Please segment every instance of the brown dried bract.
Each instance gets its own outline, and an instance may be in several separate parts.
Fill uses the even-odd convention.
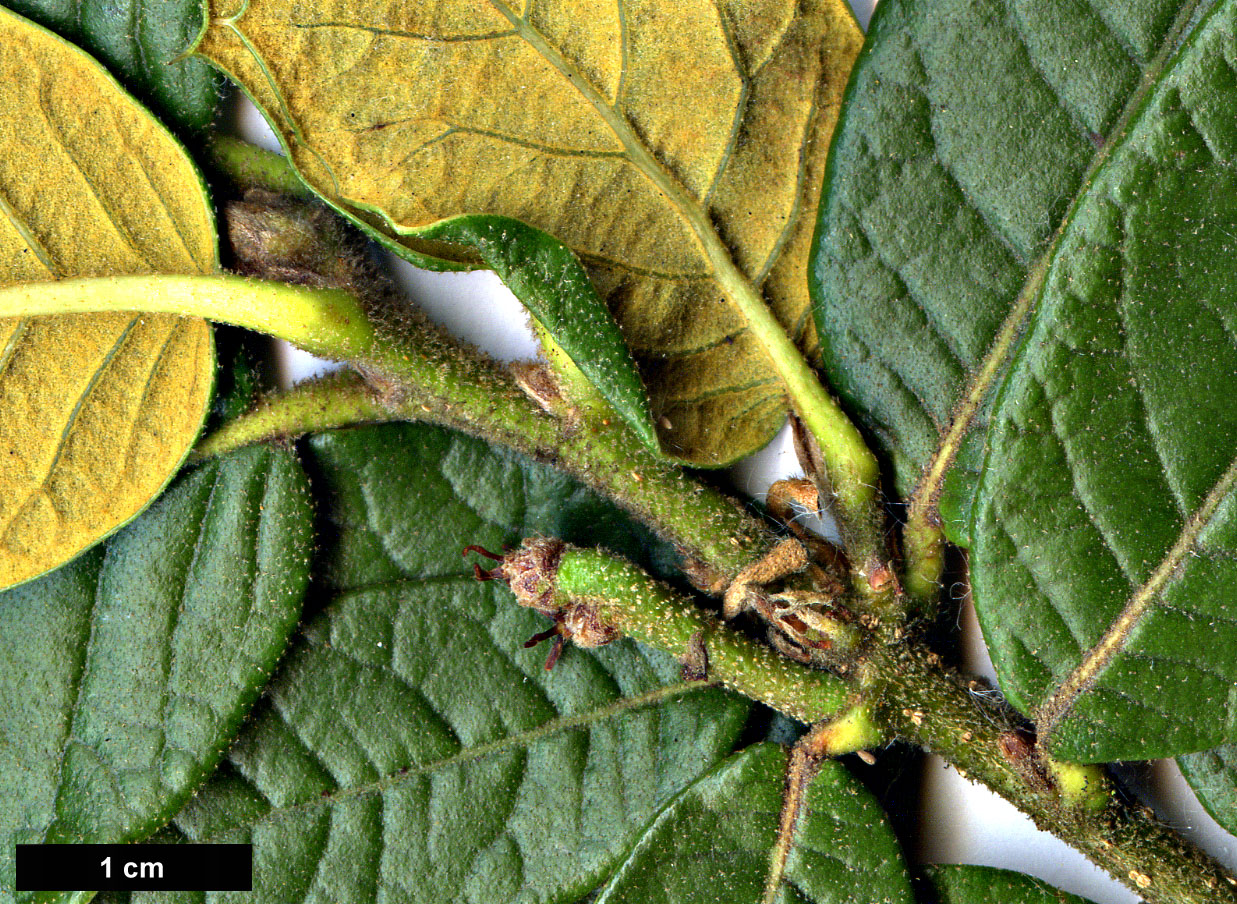
[[[475,552],[500,562],[498,566],[488,572],[474,565],[477,580],[500,580],[508,584],[520,605],[531,608],[552,619],[555,626],[533,636],[524,646],[530,647],[550,638],[552,643],[545,665],[547,670],[553,668],[568,640],[582,647],[591,648],[608,644],[622,635],[602,619],[597,606],[585,600],[564,602],[558,599],[556,591],[557,572],[566,544],[556,539],[529,538],[518,549],[501,557],[478,546],[465,547],[464,554]]]
[[[1054,792],[1054,782],[1039,760],[1035,736],[1024,729],[1013,729],[1000,735],[997,744],[1002,757],[1018,772],[1029,786],[1042,793]]]
[[[542,362],[532,362],[520,361],[509,364],[509,369],[518,387],[541,408],[548,413],[557,416],[563,415],[570,407],[551,368]]]
[[[781,542],[762,559],[740,572],[725,591],[723,598],[723,615],[730,620],[747,609],[755,606],[750,597],[762,586],[805,569],[809,565],[806,548],[797,540],[789,539]]]
[[[690,639],[686,653],[681,661],[681,675],[684,681],[708,680],[708,650],[703,631],[697,631]]]

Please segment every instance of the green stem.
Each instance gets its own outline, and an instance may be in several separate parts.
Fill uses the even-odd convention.
[[[1081,796],[1042,777],[1044,773],[1060,775],[1061,763],[1037,771],[1034,759],[1043,754],[1035,748],[1010,743],[1015,727],[1024,723],[995,692],[977,681],[967,681],[942,669],[939,659],[918,649],[885,650],[885,659],[873,666],[887,681],[886,690],[876,708],[877,721],[901,737],[943,757],[964,776],[979,781],[1029,815],[1038,827],[1059,837],[1142,896],[1146,904],[1237,904],[1237,882],[1223,867],[1159,822],[1146,809],[1125,807],[1110,794],[1108,805],[1096,813],[1094,789]]]
[[[290,438],[347,426],[388,421],[392,416],[390,409],[379,401],[373,388],[358,374],[352,371],[339,371],[320,378],[303,382],[289,390],[261,400],[249,411],[224,423],[216,430],[199,441],[187,460],[191,464],[233,451],[244,446],[273,439]]]
[[[903,531],[903,547],[905,562],[904,584],[907,592],[923,611],[932,611],[939,601],[941,590],[941,581],[944,571],[945,543],[935,510],[927,512],[912,505],[908,521]]]
[[[774,536],[730,498],[696,481],[647,451],[618,418],[572,424],[549,417],[521,392],[507,373],[495,370],[481,377],[475,372],[457,372],[443,381],[438,370],[415,365],[399,370],[401,391],[385,402],[378,399],[372,387],[358,374],[341,374],[304,384],[264,401],[250,413],[228,423],[200,443],[195,458],[217,455],[253,442],[361,423],[395,420],[421,421],[451,427],[555,465],[617,502],[694,560],[705,565],[725,582],[773,547]]]
[[[852,561],[865,570],[887,561],[879,496],[879,467],[862,436],[816,376],[751,280],[736,266],[732,254],[698,203],[630,132],[630,124],[615,120],[616,135],[624,136],[633,160],[685,215],[714,271],[721,289],[740,312],[758,342],[764,347],[797,413],[822,450],[833,492],[835,508]],[[243,184],[254,185],[303,197],[306,188],[285,157],[236,141],[217,142],[213,150],[216,163]],[[611,117],[608,106],[595,97],[602,117]],[[858,582],[861,593],[867,590],[861,574]],[[528,40],[539,43],[538,35],[528,34]],[[542,46],[542,52],[553,54],[550,48]]]
[[[244,188],[254,187],[305,200],[313,198],[314,194],[282,155],[276,154],[231,136],[217,135],[209,141],[208,154],[214,165]]]
[[[742,314],[753,334],[768,353],[796,412],[821,449],[833,490],[835,507],[848,551],[855,562],[865,561],[875,556],[884,559],[878,491],[880,481],[879,468],[862,435],[827,391],[777,320],[761,295],[735,265],[728,252],[713,232],[701,237],[723,290]]]
[[[829,719],[848,709],[855,701],[855,690],[839,678],[823,671],[801,667],[766,647],[725,626],[722,622],[656,581],[635,566],[596,550],[567,548],[559,562],[555,584],[557,597],[564,603],[586,601],[596,605],[601,621],[638,641],[664,651],[687,663],[697,656],[702,647],[707,653],[707,676],[751,698],[756,699],[793,718],[812,723]]]

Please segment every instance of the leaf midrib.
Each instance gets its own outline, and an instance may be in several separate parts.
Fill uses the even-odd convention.
[[[258,817],[229,827],[215,834],[192,839],[196,843],[208,843],[233,832],[242,825],[250,826],[290,814],[366,795],[385,792],[406,781],[511,749],[527,747],[553,734],[603,721],[628,711],[659,703],[693,691],[716,687],[713,683],[705,681],[688,681],[665,686],[641,695],[623,698],[608,705],[572,716],[554,718],[532,729],[459,751],[450,756],[413,766],[371,782],[327,792],[302,802],[268,810]]]
[[[1091,688],[1102,671],[1128,644],[1136,627],[1156,605],[1162,592],[1194,550],[1201,535],[1212,521],[1218,508],[1237,484],[1237,458],[1235,458],[1184,525],[1175,542],[1145,582],[1130,596],[1122,610],[1070,674],[1039,707],[1035,720],[1040,739],[1047,739],[1069,714],[1077,700]]]
[[[783,885],[787,864],[805,807],[808,787],[817,774],[818,764],[811,763],[805,749],[797,744],[789,756],[785,770],[785,786],[776,842],[771,849],[764,890],[760,904],[774,904]]]
[[[840,477],[836,490],[838,510],[846,524],[859,525],[870,520],[869,488],[878,482],[876,462],[857,431],[816,376],[750,276],[744,273],[701,205],[658,160],[635,133],[629,120],[610,105],[590,82],[574,70],[540,33],[499,0],[489,0],[491,6],[503,14],[526,42],[561,72],[598,112],[627,151],[631,161],[667,199],[693,231],[721,291],[734,306],[780,380],[794,408],[820,444]],[[736,70],[743,79],[742,65],[732,57]],[[796,188],[795,198],[801,194],[801,185]],[[861,535],[867,528],[854,527]],[[799,179],[807,170],[799,167]],[[801,143],[800,160],[804,157]]]
[[[1168,67],[1173,57],[1186,42],[1186,30],[1198,9],[1207,0],[1187,0],[1170,27],[1156,54],[1144,70],[1136,87],[1086,169],[1078,188],[1043,253],[1032,261],[1025,281],[982,361],[957,404],[949,427],[925,469],[911,499],[911,510],[922,518],[938,517],[937,508],[945,479],[976,417],[994,389],[998,389],[998,377],[1017,351],[1021,334],[1036,306],[1065,232],[1100,171],[1107,163],[1129,127]],[[982,470],[988,466],[986,457]]]
[[[629,160],[666,198],[689,225],[702,252],[715,271],[714,277],[721,280],[718,270],[721,256],[730,267],[739,272],[730,251],[724,244],[701,207],[682,184],[653,154],[633,128],[629,119],[618,111],[583,74],[577,71],[549,42],[541,32],[515,13],[507,4],[496,0],[489,0],[491,5],[511,22],[516,33],[544,59],[556,68],[587,101],[608,126],[623,147]],[[742,71],[736,63],[736,71],[744,82]],[[741,108],[735,115],[742,116]]]

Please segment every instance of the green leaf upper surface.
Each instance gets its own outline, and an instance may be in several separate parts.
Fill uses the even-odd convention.
[[[169,819],[217,764],[278,659],[297,620],[308,575],[311,523],[306,478],[292,455],[256,446],[216,460],[183,476],[135,522],[94,551],[43,578],[0,595],[0,788],[0,900],[13,900],[13,844],[41,842],[118,842],[142,838]]]
[[[1045,0],[882,0],[873,16],[864,53],[856,64],[833,146],[811,268],[814,308],[827,377],[893,456],[898,489],[908,495],[933,457],[970,383],[980,379],[979,396],[988,398],[997,374],[979,378],[975,374],[1079,190],[1088,166],[1099,157],[1147,74],[1156,72],[1175,39],[1175,16],[1183,20],[1198,3],[1175,0]],[[974,475],[956,483],[951,512],[959,511]],[[963,539],[965,524],[945,524],[952,538]]]
[[[1088,900],[1059,890],[1029,876],[1011,871],[987,867],[963,865],[928,867],[927,874],[938,894],[938,904],[1092,904]]]
[[[648,397],[631,354],[612,314],[598,295],[581,263],[569,248],[550,235],[511,218],[491,216],[466,216],[451,218],[424,231],[425,237],[474,248],[487,267],[497,274],[591,383],[648,447],[656,451],[659,445]]]
[[[695,783],[660,814],[598,899],[596,904],[715,904],[719,902],[757,902],[763,900],[779,829],[787,761],[786,749],[766,743],[747,748]],[[869,904],[910,904],[914,900],[898,846],[877,802],[838,762],[827,762],[809,785],[773,901],[779,904],[847,904],[860,900]]]
[[[561,475],[436,428],[393,425],[315,436],[309,463],[324,504],[321,596],[328,605],[305,629],[220,773],[176,820],[188,839],[255,843],[255,891],[240,901],[289,903],[326,897],[341,902],[573,901],[603,881],[660,808],[732,749],[748,704],[722,693],[679,684],[679,664],[623,641],[592,651],[569,648],[551,672],[544,670],[545,651],[520,646],[546,619],[516,605],[504,585],[477,582],[460,556],[463,544],[480,543],[495,549],[538,530],[595,539],[627,521]]]
[[[212,121],[221,86],[219,76],[199,59],[178,59],[190,47],[203,25],[202,0],[7,0],[5,5],[65,37],[100,59],[129,89],[171,123],[192,130],[205,128]]]
[[[512,218],[473,215],[450,218],[425,230],[426,237],[473,249],[487,266],[500,277],[597,392],[587,391],[589,399],[599,394],[621,416],[646,445],[655,451],[659,450],[649,399],[617,323],[595,290],[583,266],[570,249],[550,235]],[[223,168],[240,181],[284,197],[267,210],[275,214],[294,197],[307,198],[314,196],[286,157],[223,136],[212,144],[212,153]],[[407,251],[358,217],[337,207],[338,212],[368,235],[398,253]],[[261,274],[272,263],[270,249],[259,245],[244,263]],[[233,208],[232,221],[235,225],[237,208]],[[233,225],[234,249],[237,232]]]
[[[1177,761],[1186,780],[1193,790],[1206,811],[1229,833],[1237,836],[1237,746],[1228,745],[1208,751],[1178,757]]]
[[[1031,323],[994,410],[985,470],[976,503],[971,564],[975,603],[1004,690],[1017,707],[1036,718],[1042,740],[1062,759],[1085,761],[1152,758],[1203,750],[1237,739],[1237,603],[1237,493],[1237,406],[1237,118],[1237,0],[1222,0],[1195,28],[1075,208],[1055,251]]]

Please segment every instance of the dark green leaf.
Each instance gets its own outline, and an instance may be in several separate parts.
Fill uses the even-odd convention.
[[[264,355],[269,352],[271,340],[264,335],[216,323],[213,328],[216,362],[214,393],[210,410],[203,434],[209,434],[221,424],[241,415],[252,407],[264,391],[273,388],[267,385],[266,369],[261,362]]]
[[[978,607],[1005,692],[1040,725],[1059,756],[1092,760],[1160,756],[1215,746],[1230,738],[1227,695],[1237,669],[1222,652],[1236,640],[1219,589],[1232,581],[1224,566],[1229,454],[1237,428],[1225,397],[1235,389],[1229,329],[1235,213],[1231,172],[1235,91],[1229,5],[1167,2],[1026,5],[1003,0],[881,3],[839,130],[815,260],[818,323],[831,376],[890,448],[903,492],[913,489],[922,468],[960,454],[941,505],[950,537],[976,547],[971,561]],[[965,444],[948,428],[970,399],[981,429]],[[988,64],[977,69],[966,50],[983,45]],[[981,496],[971,506],[981,466],[987,469]],[[999,414],[990,406],[999,385],[1005,385]]]
[[[1229,833],[1237,836],[1237,746],[1228,745],[1204,752],[1179,757],[1177,761],[1186,780],[1194,791],[1206,811]]]
[[[773,852],[778,839],[788,757],[784,748],[765,742],[746,749],[692,785],[659,815],[599,898],[596,904],[715,904],[719,902],[758,902],[764,900]],[[914,900],[899,848],[878,804],[838,762],[827,762],[809,786],[773,900],[779,904],[847,904],[859,900],[883,904],[909,904]]]
[[[181,478],[135,522],[95,550],[47,576],[0,595],[0,788],[0,900],[12,900],[14,842],[117,842],[142,838],[166,821],[213,770],[280,655],[299,614],[308,573],[311,521],[305,477],[292,455],[257,446],[206,464]]]
[[[937,892],[939,904],[1092,904],[1086,899],[1060,891],[1038,880],[1020,873],[987,867],[965,866],[934,866],[926,871]]]
[[[828,378],[893,456],[898,489],[908,495],[934,457],[968,387],[988,401],[1001,373],[976,375],[1003,322],[1035,280],[1056,231],[1084,182],[1085,171],[1106,152],[1143,85],[1161,66],[1198,0],[1119,0],[1024,2],[1009,0],[882,0],[872,20],[865,50],[854,70],[830,159],[811,272],[815,314]],[[949,503],[955,515],[973,484],[974,476],[953,485],[963,498]],[[964,525],[945,523],[952,538],[965,539]]]
[[[552,672],[544,670],[544,650],[522,648],[522,641],[547,626],[545,619],[516,605],[504,585],[475,581],[460,553],[466,543],[497,547],[538,531],[633,544],[624,518],[554,471],[489,449],[483,443],[434,428],[392,425],[320,435],[311,442],[315,487],[324,500],[323,594],[329,603],[307,626],[221,772],[175,822],[190,840],[252,840],[255,846],[255,902],[289,904],[329,894],[333,901],[574,901],[606,878],[661,807],[732,749],[748,705],[720,692],[680,685],[678,663],[624,641],[592,651],[569,648]]]
[[[1237,87],[1237,0],[1223,0],[1197,25],[1067,220],[1040,294],[1033,319],[994,410],[985,469],[976,503],[971,565],[976,606],[1005,692],[1020,709],[1036,718],[1041,737],[1060,758],[1088,762],[1152,758],[1194,752],[1237,739],[1237,658],[1237,609],[1231,589],[1237,581],[1237,462],[1237,408],[1231,402],[1237,391]]]
[[[573,252],[559,240],[520,221],[500,216],[459,216],[441,222],[424,231],[425,238],[469,246],[478,253],[487,268],[494,270],[611,406],[652,450],[659,448],[649,400],[631,354],[615,320]]]
[[[200,0],[21,0],[5,0],[6,5],[79,45],[102,61],[127,88],[169,122],[189,130],[203,129],[212,121],[221,85],[218,77],[202,60],[179,57],[191,47],[203,25],[204,8]]]

